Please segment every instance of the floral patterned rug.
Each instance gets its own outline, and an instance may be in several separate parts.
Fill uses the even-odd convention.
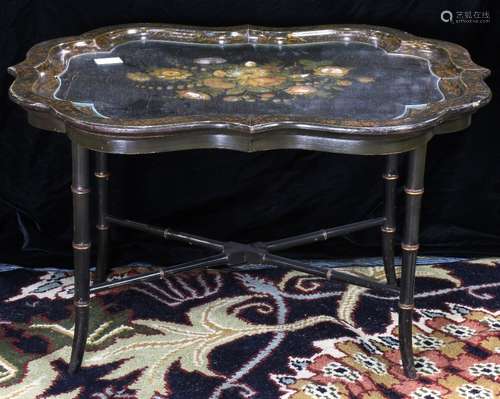
[[[0,398],[97,398],[193,398],[282,398],[286,399],[387,398],[412,398],[416,399],[457,398],[483,399],[500,397],[500,314],[499,310],[500,259],[469,260],[422,258],[417,269],[416,313],[414,327],[414,348],[419,379],[410,381],[402,375],[397,340],[397,298],[388,294],[339,283],[327,283],[323,279],[270,267],[247,266],[230,270],[211,270],[186,274],[100,293],[92,299],[90,333],[82,370],[75,377],[66,374],[72,334],[72,275],[71,271],[39,270],[5,267],[0,272]],[[383,280],[383,267],[372,261],[349,261],[335,266],[355,266],[350,271]],[[112,279],[143,272],[146,266],[116,268]],[[317,267],[332,266],[325,262],[316,262]]]

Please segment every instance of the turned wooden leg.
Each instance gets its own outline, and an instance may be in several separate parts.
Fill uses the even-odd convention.
[[[109,254],[108,256],[109,236],[109,224],[106,219],[108,211],[108,196],[109,174],[107,164],[107,154],[98,152],[95,153],[96,159],[95,177],[97,178],[97,201],[98,205],[97,216],[97,239],[98,243],[97,254],[96,273],[95,280],[99,283],[105,281],[107,276]]]
[[[402,274],[400,284],[399,321],[399,333],[400,349],[403,367],[406,376],[410,378],[415,378],[416,374],[413,357],[412,342],[412,320],[414,305],[415,270],[418,247],[418,241],[421,201],[424,190],[424,175],[426,152],[426,144],[410,152],[408,163],[408,172],[407,181],[405,189],[406,197],[406,208],[405,223],[402,247]]]
[[[386,221],[382,228],[382,245],[384,268],[387,282],[392,285],[396,285],[396,277],[394,263],[394,238],[396,230],[395,215],[395,197],[398,178],[398,155],[396,154],[387,156],[385,173],[382,175],[385,182],[385,215]]]
[[[89,185],[89,167],[88,163],[89,155],[89,151],[77,144],[72,143],[73,177],[71,189],[73,194],[73,235],[74,271],[75,288],[74,295],[75,317],[75,325],[69,372],[74,373],[79,370],[82,360],[88,332],[89,306],[89,284],[90,276],[89,272],[90,254],[89,201],[90,192]]]

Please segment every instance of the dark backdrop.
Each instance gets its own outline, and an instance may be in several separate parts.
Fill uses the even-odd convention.
[[[101,26],[134,22],[159,22],[214,26],[248,24],[279,26],[348,23],[378,24],[405,30],[418,35],[457,42],[469,49],[475,62],[493,70],[487,84],[497,93],[500,40],[497,1],[359,1],[268,0],[264,1],[194,1],[124,0],[118,1],[4,0],[2,4],[0,46],[0,262],[37,266],[71,266],[71,213],[69,140],[63,135],[40,131],[28,125],[23,111],[8,100],[7,90],[12,79],[5,74],[6,67],[21,61],[29,48],[38,42],[57,37],[78,34]],[[300,151],[275,151],[253,154],[211,150],[182,152],[148,156],[111,156],[111,205],[115,214],[226,240],[265,240],[355,221],[380,214],[382,207],[382,180],[383,159],[379,157],[356,157]],[[498,102],[494,95],[493,102],[474,116],[472,126],[464,132],[437,137],[430,143],[422,221],[422,253],[446,255],[500,255],[500,139]],[[194,248],[164,243],[140,234],[116,231],[115,262],[146,261],[169,263],[199,255]],[[322,257],[378,255],[379,231],[369,231],[301,249],[296,255]],[[489,11],[491,21],[487,23],[452,24],[442,22],[439,15],[444,11]],[[398,199],[404,199],[400,189]]]

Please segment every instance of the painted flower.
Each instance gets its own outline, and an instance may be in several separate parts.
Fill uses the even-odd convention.
[[[182,80],[186,79],[192,75],[191,73],[182,69],[178,68],[157,68],[151,71],[151,75],[159,79],[170,80]]]
[[[361,83],[371,83],[375,81],[375,79],[371,77],[365,76],[361,76],[356,79],[356,80]]]
[[[235,78],[239,80],[244,80],[252,78],[265,77],[270,75],[271,71],[271,67],[249,67],[239,68],[237,67],[227,72],[228,76]]]
[[[193,91],[187,90],[183,90],[178,92],[179,97],[187,99],[196,100],[209,100],[211,99],[210,95],[206,94],[207,93]]]
[[[303,73],[301,74],[294,74],[290,75],[290,78],[295,81],[301,81],[308,77],[311,74],[307,73]]]
[[[260,95],[261,100],[266,101],[267,101],[274,97],[274,94],[270,93],[264,93]]]
[[[217,89],[230,89],[235,87],[235,84],[226,80],[219,78],[210,78],[203,80],[203,84],[206,86]]]
[[[261,88],[279,86],[284,83],[286,79],[284,77],[278,76],[271,76],[269,77],[250,77],[242,82],[243,85],[252,87]]]
[[[134,81],[141,82],[149,81],[151,78],[147,73],[139,72],[130,72],[126,74],[127,78]]]
[[[285,90],[285,92],[291,95],[309,95],[314,93],[317,92],[317,89],[311,86],[303,85],[294,85],[296,86],[292,86]]]
[[[242,99],[241,97],[237,96],[225,96],[224,98],[223,96],[223,101],[230,102],[234,102],[241,101]]]
[[[204,65],[217,64],[221,64],[226,62],[226,59],[218,57],[205,57],[201,58],[198,58],[193,61],[196,64]]]
[[[342,79],[337,81],[337,85],[345,87],[347,86],[351,86],[352,84],[352,82],[351,81],[346,79]]]
[[[343,77],[349,73],[350,69],[350,68],[341,67],[335,66],[321,66],[323,67],[318,67],[314,69],[314,74],[318,76],[339,77],[337,78]]]
[[[226,72],[223,70],[217,70],[213,72],[213,76],[218,78],[222,78],[226,76]]]

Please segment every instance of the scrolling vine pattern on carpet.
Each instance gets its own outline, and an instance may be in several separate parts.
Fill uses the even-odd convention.
[[[73,325],[72,272],[8,268],[0,274],[1,297],[0,310],[0,398],[156,398],[284,398],[288,399],[385,398],[412,398],[416,399],[457,398],[483,399],[500,397],[500,317],[497,294],[500,283],[500,259],[483,259],[472,261],[438,262],[429,260],[417,268],[416,311],[413,336],[418,380],[406,379],[401,371],[397,335],[397,297],[354,286],[327,282],[320,278],[270,267],[247,266],[230,270],[212,270],[184,274],[157,281],[107,291],[93,297],[90,332],[82,370],[75,377],[67,374]],[[347,270],[384,280],[383,267],[358,267]],[[112,279],[143,272],[144,267],[115,268]]]

